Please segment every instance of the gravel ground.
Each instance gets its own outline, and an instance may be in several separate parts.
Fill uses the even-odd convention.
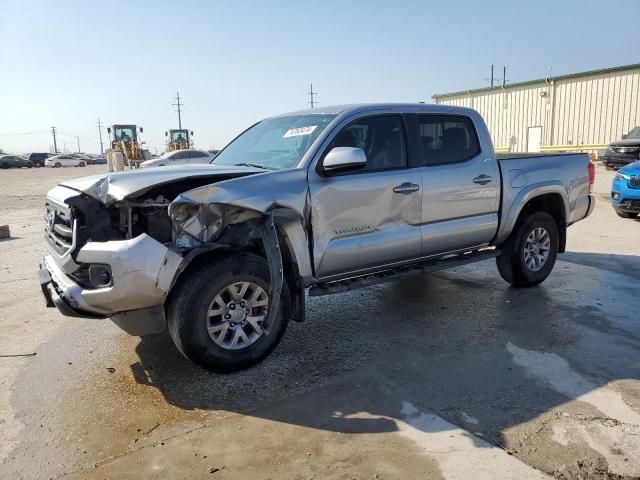
[[[102,172],[104,165],[84,168],[0,171],[0,223],[10,224],[13,237],[0,243],[0,478],[545,478],[638,478],[640,474],[640,302],[637,292],[640,270],[639,221],[619,219],[605,200],[600,200],[592,216],[569,229],[568,248],[548,280],[538,288],[519,290],[507,287],[490,262],[309,301],[306,324],[291,324],[280,347],[262,365],[231,375],[216,375],[197,369],[178,354],[166,334],[141,339],[127,336],[108,321],[67,318],[44,306],[35,272],[45,250],[42,238],[43,199],[47,189],[64,178]],[[613,173],[599,168],[595,192],[606,198]]]

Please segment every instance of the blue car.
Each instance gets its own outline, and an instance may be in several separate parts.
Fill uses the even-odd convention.
[[[612,204],[618,215],[624,218],[636,218],[640,212],[640,161],[638,161],[619,169],[614,178],[612,185]]]

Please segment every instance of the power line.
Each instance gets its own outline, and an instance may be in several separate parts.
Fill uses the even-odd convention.
[[[39,131],[22,132],[10,133],[0,133],[0,136],[17,136],[30,135],[45,134],[49,133],[49,131],[43,130]]]
[[[315,105],[317,105],[318,102],[314,100],[314,96],[317,96],[318,92],[314,92],[313,89],[313,85],[311,82],[310,87],[310,91],[308,92],[310,96],[310,100],[308,103],[310,104],[310,108],[313,109]]]
[[[101,155],[104,154],[103,146],[102,133],[102,125],[100,120],[98,117],[97,129],[98,127],[100,142],[100,147]]]
[[[53,135],[54,153],[58,153],[56,138],[56,127],[51,127],[51,131]]]
[[[181,122],[181,106],[183,106],[185,105],[180,103],[179,91],[178,93],[177,91],[176,96],[177,103],[171,105],[177,107],[178,118],[179,122],[179,129],[182,129]]]

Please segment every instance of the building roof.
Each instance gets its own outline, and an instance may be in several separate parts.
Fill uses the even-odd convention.
[[[504,86],[487,87],[440,94],[435,94],[431,97],[435,100],[450,97],[469,94],[503,90],[536,84],[581,77],[591,76],[603,74],[636,69],[640,69],[640,64],[632,64],[628,65],[614,67],[588,71],[558,76],[513,83],[510,83]]]

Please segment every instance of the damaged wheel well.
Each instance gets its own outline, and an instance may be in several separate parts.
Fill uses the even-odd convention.
[[[266,221],[262,222],[254,219],[237,224],[229,225],[225,232],[215,242],[193,249],[186,255],[174,279],[171,292],[179,290],[177,286],[194,271],[200,269],[202,265],[220,261],[228,256],[243,253],[251,253],[267,259],[270,269],[277,268],[270,260],[264,238],[264,229],[268,228]],[[300,322],[304,320],[305,310],[305,290],[290,240],[282,226],[275,224],[278,254],[281,258],[283,279],[286,283],[290,293],[291,305],[287,306],[292,320]],[[169,305],[172,299],[172,293],[170,293],[165,304],[165,308]]]

